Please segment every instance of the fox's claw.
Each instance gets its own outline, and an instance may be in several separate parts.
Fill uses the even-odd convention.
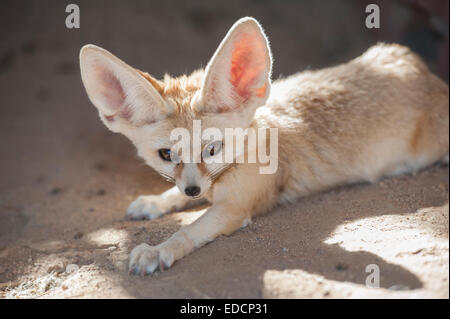
[[[129,273],[143,276],[152,274],[159,269],[162,271],[169,268],[173,263],[173,257],[171,252],[161,247],[153,247],[148,245],[144,243],[134,248],[130,254],[129,263]]]

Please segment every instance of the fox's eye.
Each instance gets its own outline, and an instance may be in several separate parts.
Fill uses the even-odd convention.
[[[169,149],[159,149],[158,152],[159,155],[162,160],[167,161],[171,161],[171,150]]]
[[[208,145],[207,145],[203,152],[203,157],[209,157],[213,156],[217,154],[221,151],[222,147],[222,141],[216,141],[212,143]]]

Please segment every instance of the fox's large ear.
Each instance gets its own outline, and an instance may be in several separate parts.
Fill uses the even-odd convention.
[[[102,120],[108,128],[115,132],[126,132],[130,127],[155,122],[164,118],[168,111],[164,101],[161,96],[157,91],[139,72],[122,61],[109,52],[99,47],[92,45],[85,45],[80,52],[80,64],[82,80],[88,95],[92,103],[98,108],[100,116]]]
[[[272,59],[268,41],[260,25],[255,19],[247,17],[241,19],[234,24],[216,51],[206,68],[202,88],[194,100],[193,105],[194,109],[205,112],[227,112],[239,110],[243,108],[250,108],[255,109],[265,103],[270,93],[270,80]]]

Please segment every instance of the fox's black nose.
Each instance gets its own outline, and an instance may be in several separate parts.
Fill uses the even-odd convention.
[[[191,196],[193,197],[199,195],[200,193],[200,189],[201,191],[200,187],[196,186],[188,186],[190,187],[186,187],[185,190],[186,195]]]

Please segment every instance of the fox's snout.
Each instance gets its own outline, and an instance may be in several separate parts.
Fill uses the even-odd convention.
[[[195,186],[190,186],[186,187],[184,191],[187,196],[189,196],[193,197],[198,196],[201,192],[201,188],[199,186],[193,185]]]
[[[207,191],[211,184],[208,178],[207,170],[203,164],[193,163],[182,163],[177,166],[175,174],[176,179],[176,183],[181,193],[185,194],[187,196],[192,197],[196,197]]]

